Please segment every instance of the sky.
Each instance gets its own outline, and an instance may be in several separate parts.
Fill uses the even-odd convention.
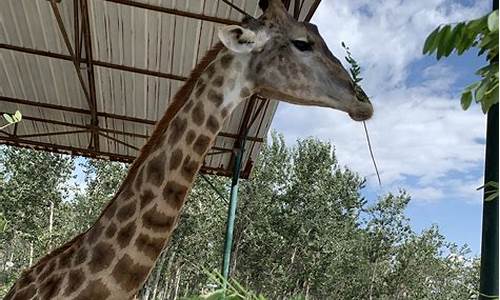
[[[362,87],[370,97],[374,107],[374,115],[367,124],[382,183],[381,188],[378,183],[368,150],[362,124],[351,120],[345,113],[325,108],[304,107],[280,102],[271,128],[283,133],[288,145],[294,145],[298,139],[312,136],[333,143],[339,163],[367,178],[367,187],[362,192],[368,201],[376,201],[378,196],[404,188],[413,198],[407,210],[413,229],[417,232],[436,224],[449,241],[470,245],[473,255],[479,254],[482,210],[482,193],[475,189],[482,185],[483,175],[485,135],[485,117],[477,105],[464,112],[460,106],[461,89],[478,79],[473,72],[486,63],[475,51],[438,61],[433,57],[423,56],[422,49],[426,36],[440,24],[451,23],[482,16],[490,11],[491,1],[405,0],[323,0],[311,22],[316,24],[332,52],[349,68],[345,60],[341,40],[349,46],[353,56],[361,66]]]

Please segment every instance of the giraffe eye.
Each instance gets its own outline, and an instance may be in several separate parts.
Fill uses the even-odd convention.
[[[306,51],[312,51],[312,43],[306,41],[300,40],[291,40],[292,44],[299,50],[303,52]]]

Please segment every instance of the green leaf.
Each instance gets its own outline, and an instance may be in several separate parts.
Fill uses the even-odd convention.
[[[467,30],[468,31],[474,35],[474,36],[486,29],[487,25],[487,21],[486,16],[484,16],[482,17],[471,21],[466,24]]]
[[[471,47],[476,37],[477,36],[473,33],[469,32],[465,26],[462,33],[462,37],[459,42],[456,46],[457,50],[457,54],[460,55],[462,54]]]
[[[423,54],[432,54],[432,53],[437,47],[437,39],[440,27],[439,26],[426,38],[423,49]]]
[[[478,88],[476,89],[475,94],[475,98],[478,102],[482,101],[482,99],[485,93],[488,89],[488,84],[487,80],[482,80]]]
[[[3,116],[6,121],[11,124],[16,122],[14,120],[9,114],[5,113],[4,112]]]
[[[498,10],[496,10],[489,14],[487,21],[488,27],[488,28],[491,32],[498,31],[499,23],[499,19]]]
[[[471,91],[466,91],[468,92],[464,92],[461,97],[461,105],[463,110],[467,110],[470,106],[472,102],[472,95]]]
[[[22,115],[20,111],[18,110],[17,110],[14,115],[15,120],[18,122],[20,122],[22,119]]]
[[[439,60],[444,54],[448,48],[452,33],[451,30],[451,26],[449,25],[445,25],[439,35],[439,40],[437,40],[437,59]]]
[[[466,91],[470,91],[474,90],[479,86],[481,82],[479,81],[477,82],[475,82],[469,85],[465,88],[464,92]]]
[[[488,112],[491,107],[492,106],[498,102],[499,90],[497,85],[490,93],[485,94],[481,102],[482,109],[485,114]]]

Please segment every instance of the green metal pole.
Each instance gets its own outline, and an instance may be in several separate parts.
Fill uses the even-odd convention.
[[[245,137],[240,144],[240,148],[236,150],[237,152],[235,156],[232,181],[230,195],[230,200],[227,220],[225,242],[223,260],[223,264],[222,273],[225,280],[223,288],[226,289],[226,283],[229,278],[229,272],[230,260],[233,238],[233,233],[235,220],[236,216],[236,212],[238,197],[238,187],[241,168]]]
[[[481,251],[480,282],[480,294],[478,298],[482,300],[489,299],[498,299],[499,295],[499,201],[498,196],[494,199],[489,201],[483,201],[483,215],[482,228]],[[485,184],[491,181],[499,182],[499,177],[499,104],[497,103],[489,109],[487,116],[486,149],[485,160],[485,172],[484,180]],[[490,187],[485,187],[484,192],[484,200],[488,196],[487,192],[493,189]],[[498,10],[498,0],[493,0],[493,10]],[[493,58],[493,62],[498,62],[498,56]]]

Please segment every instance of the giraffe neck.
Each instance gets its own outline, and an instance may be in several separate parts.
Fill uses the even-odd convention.
[[[35,293],[43,298],[54,298],[54,296],[65,299],[128,299],[135,295],[144,282],[173,231],[187,195],[191,188],[196,174],[202,165],[204,157],[232,110],[244,99],[250,96],[252,87],[245,78],[247,62],[244,57],[231,54],[225,49],[218,54],[216,59],[203,71],[183,106],[179,109],[166,129],[160,132],[160,138],[150,139],[143,149],[147,149],[147,155],[134,163],[135,174],[130,173],[119,191],[93,226],[85,233],[55,254],[24,274],[18,282],[17,293]],[[32,288],[21,286],[23,282]],[[155,131],[161,130],[159,125]],[[30,282],[35,282],[34,288]],[[48,294],[52,297],[42,297]]]

